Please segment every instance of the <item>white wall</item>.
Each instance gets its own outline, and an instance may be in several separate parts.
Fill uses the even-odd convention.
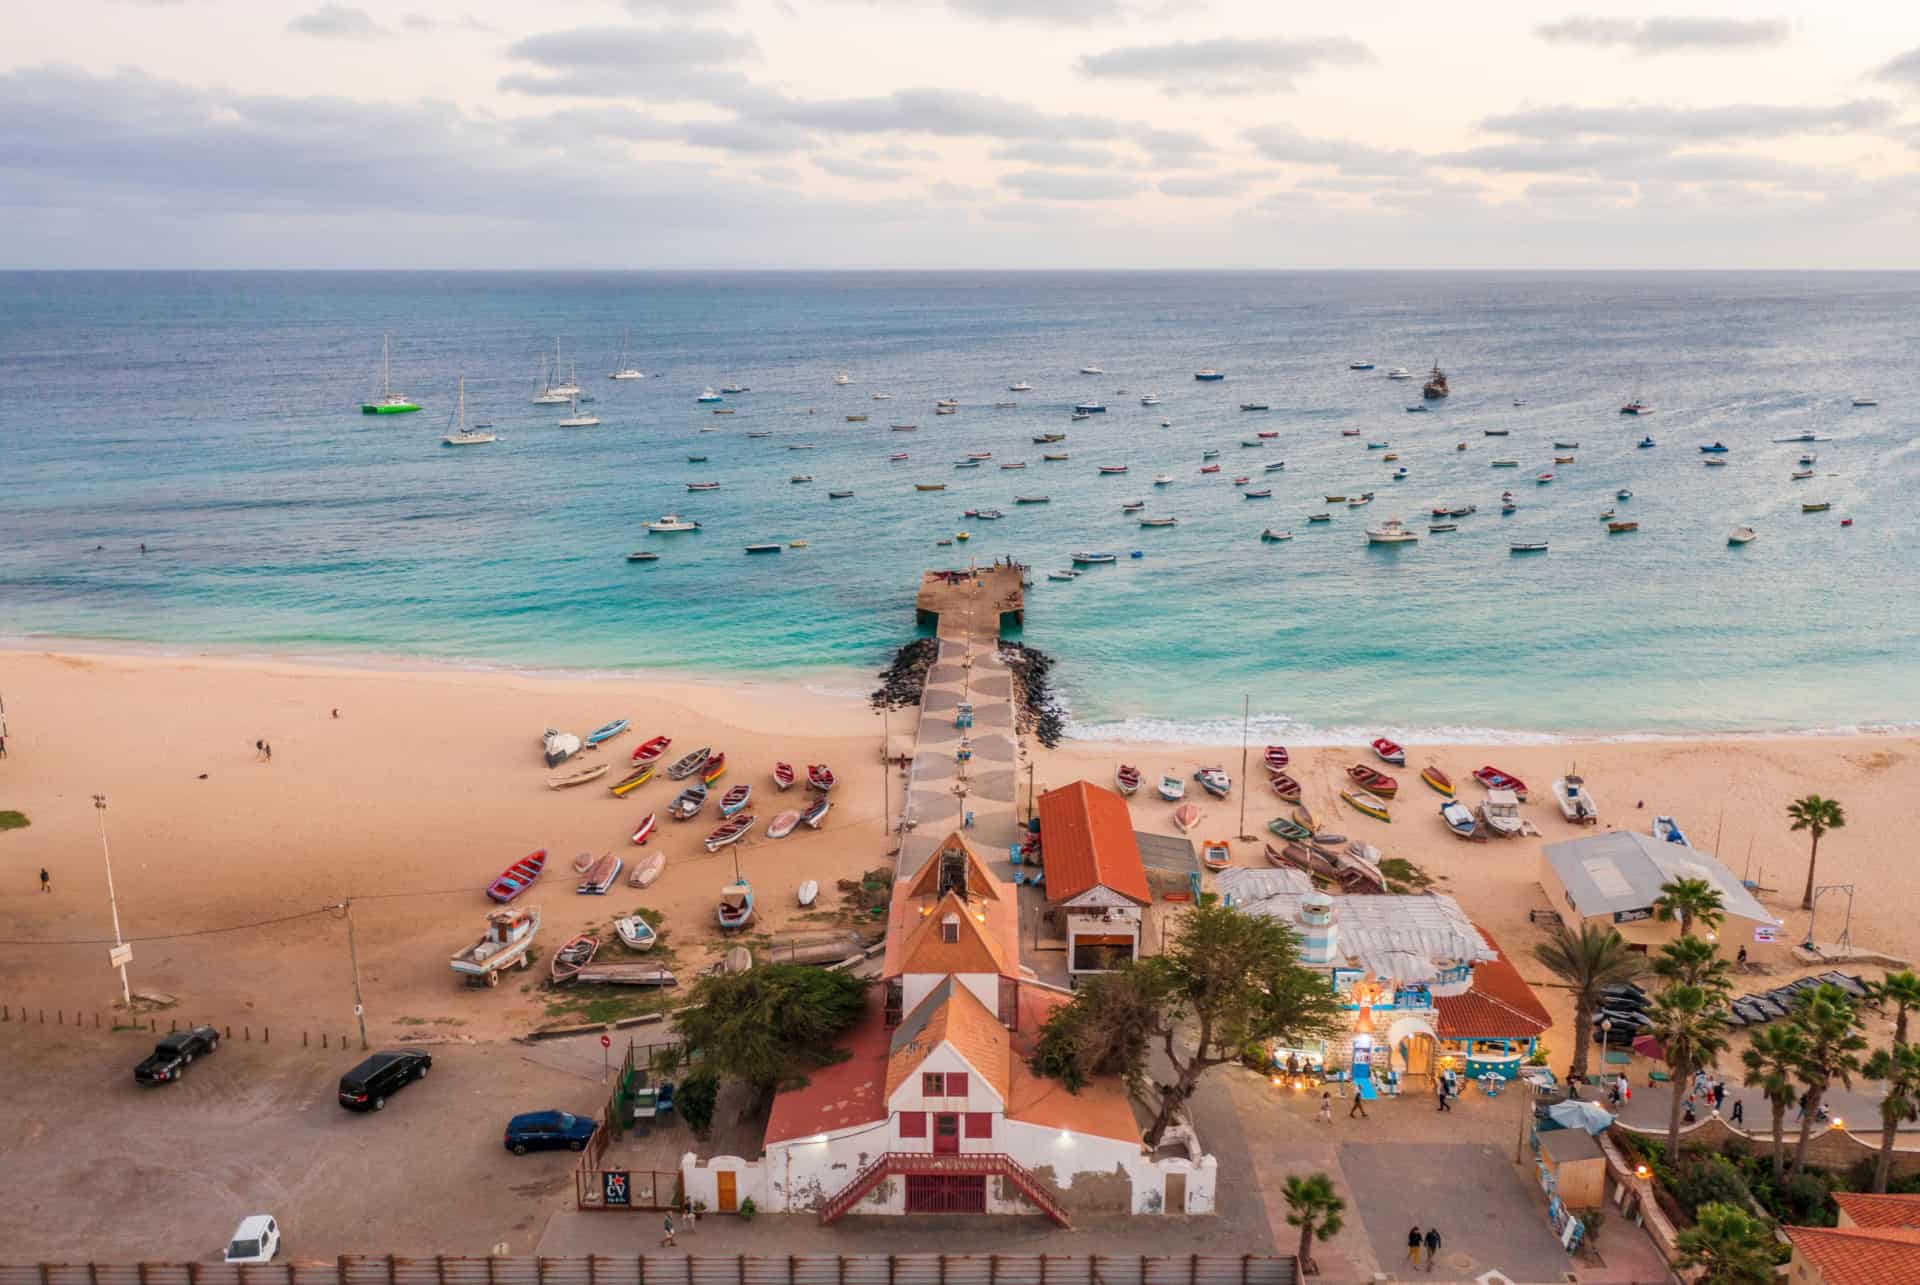
[[[709,1211],[716,1211],[719,1205],[715,1173],[728,1170],[735,1174],[736,1203],[752,1198],[758,1210],[769,1212],[771,1197],[766,1184],[766,1168],[762,1162],[750,1162],[735,1156],[716,1156],[701,1162],[693,1151],[683,1154],[680,1167],[684,1195],[689,1200],[699,1202]]]
[[[942,1043],[925,1058],[915,1072],[907,1076],[887,1101],[890,1111],[965,1112],[1001,1112],[1006,1104],[988,1080],[948,1044]],[[967,1075],[967,1094],[963,1097],[923,1097],[921,1075],[927,1072],[961,1072]],[[895,1141],[905,1144],[891,1147],[896,1150],[931,1150],[931,1139],[899,1139],[895,1126]]]
[[[949,975],[910,973],[902,975],[903,1016],[912,1014],[920,1004]],[[980,974],[952,974],[954,978],[980,1000],[990,1013],[999,1014],[999,975],[992,973]]]

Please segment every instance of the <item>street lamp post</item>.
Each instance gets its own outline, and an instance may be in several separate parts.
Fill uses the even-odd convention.
[[[117,963],[123,990],[123,1004],[131,1012],[131,998],[126,963],[129,952],[123,939],[117,909],[117,898],[114,887],[105,818],[108,804],[107,795],[95,793],[92,797],[98,815],[115,939],[113,958]]]

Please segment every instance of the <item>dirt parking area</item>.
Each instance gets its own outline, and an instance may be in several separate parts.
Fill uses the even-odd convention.
[[[270,1212],[282,1224],[288,1254],[296,1260],[356,1253],[484,1254],[503,1241],[517,1254],[532,1252],[553,1212],[570,1204],[573,1154],[561,1151],[513,1157],[501,1146],[504,1124],[516,1112],[555,1108],[595,1115],[606,1099],[596,1065],[586,1074],[532,1061],[519,1045],[435,1045],[431,1075],[395,1096],[382,1113],[348,1113],[335,1102],[337,1079],[361,1054],[225,1041],[176,1084],[144,1089],[133,1082],[132,1069],[152,1045],[152,1035],[0,1024],[0,1066],[5,1066],[8,1106],[0,1129],[0,1244],[8,1261],[187,1261],[217,1259],[229,1233],[244,1214]]]

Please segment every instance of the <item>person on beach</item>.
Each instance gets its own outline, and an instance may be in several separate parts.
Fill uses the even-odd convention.
[[[1425,1233],[1424,1242],[1427,1253],[1426,1271],[1432,1273],[1442,1239],[1436,1227],[1431,1227]]]
[[[40,885],[40,890],[44,893],[52,893],[50,874],[47,868],[43,867],[39,871]]]
[[[670,1209],[664,1216],[664,1235],[659,1243],[661,1247],[676,1247],[675,1226]]]
[[[332,719],[338,720],[340,716],[339,710],[337,707],[332,709],[331,714]]]
[[[265,749],[265,742],[261,739],[256,739],[256,760],[260,760],[264,757]]]
[[[1331,1125],[1332,1117],[1332,1103],[1330,1091],[1323,1090],[1318,1115],[1320,1121]]]
[[[1409,1263],[1418,1266],[1419,1255],[1423,1242],[1421,1229],[1416,1225],[1409,1230],[1407,1241]]]
[[[270,743],[264,744],[265,761],[270,764],[272,760],[272,751]]]
[[[1357,1115],[1361,1118],[1370,1118],[1364,1107],[1364,1101],[1356,1090],[1349,1112],[1350,1119]]]
[[[1746,971],[1748,967],[1748,953],[1746,948],[1743,944],[1738,950],[1735,961],[1737,967],[1742,971]]]

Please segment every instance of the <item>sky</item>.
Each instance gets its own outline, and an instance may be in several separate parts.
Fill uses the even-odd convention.
[[[68,0],[0,5],[0,268],[1608,268],[1920,268],[1920,5],[1908,0],[1652,5],[1546,0],[1297,5],[1235,0]]]

